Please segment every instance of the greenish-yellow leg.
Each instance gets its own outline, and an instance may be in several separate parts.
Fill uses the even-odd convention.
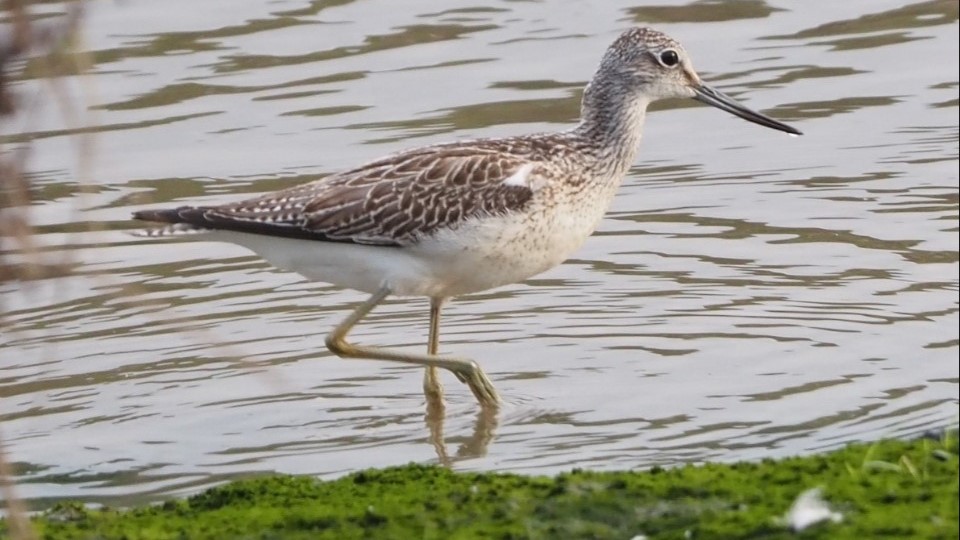
[[[426,413],[424,419],[429,432],[429,441],[435,449],[440,463],[444,466],[450,466],[451,462],[446,447],[444,435],[445,406],[443,396],[443,389],[439,379],[438,369],[433,366],[426,366],[424,374],[423,386],[426,399]],[[439,347],[439,317],[442,300],[436,299],[431,299],[429,333],[427,352],[428,356],[437,356]],[[485,411],[488,407],[480,407]]]
[[[440,313],[443,303],[442,299],[431,298],[430,303],[429,333],[427,351],[428,356],[434,357],[438,356],[439,348],[439,329]],[[425,394],[431,404],[442,406],[443,394],[443,387],[439,380],[439,376],[437,368],[433,366],[429,366],[425,368],[423,385]]]
[[[354,345],[346,341],[346,337],[350,330],[390,294],[390,290],[384,287],[363,303],[326,337],[327,348],[339,356],[346,358],[360,358],[393,361],[423,366],[428,368],[428,380],[430,368],[442,368],[453,372],[460,380],[468,385],[482,407],[489,408],[497,408],[500,402],[497,392],[485,374],[474,361],[452,358],[429,354],[423,355],[394,351],[389,349]],[[433,318],[433,308],[431,308],[431,341],[439,341],[439,305],[437,305],[437,316]],[[435,323],[438,331],[432,331]],[[431,343],[430,347],[437,346]]]

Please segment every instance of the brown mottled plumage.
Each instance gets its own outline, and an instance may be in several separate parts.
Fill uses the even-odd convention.
[[[137,212],[134,218],[172,223],[187,223],[198,228],[221,229],[297,238],[387,246],[405,246],[442,227],[455,227],[461,221],[480,216],[492,216],[522,210],[533,194],[528,186],[505,185],[501,182],[531,161],[546,161],[553,146],[541,140],[516,139],[495,139],[436,145],[400,153],[306,184],[238,202],[209,207],[183,207],[171,210]]]
[[[578,143],[567,134],[544,134],[537,137],[518,137],[502,139],[484,139],[434,145],[398,153],[322,179],[257,197],[223,205],[140,211],[134,214],[135,219],[190,225],[199,230],[218,229],[294,238],[385,246],[406,246],[441,228],[456,228],[458,223],[474,218],[521,211],[534,194],[530,186],[506,185],[502,182],[528,164],[538,164],[529,173],[561,182],[584,183],[585,175],[575,173],[577,164],[558,158]],[[151,237],[189,230],[181,227],[177,229],[163,228],[147,232]],[[563,165],[573,165],[567,174]]]

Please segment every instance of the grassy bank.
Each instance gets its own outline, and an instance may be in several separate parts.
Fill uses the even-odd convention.
[[[125,510],[90,510],[78,504],[62,505],[37,517],[33,522],[39,538],[153,539],[180,538],[346,539],[351,538],[511,538],[833,538],[958,538],[958,475],[957,436],[955,430],[937,439],[891,440],[851,446],[821,455],[725,465],[713,464],[636,472],[571,472],[550,478],[490,473],[456,473],[443,468],[418,465],[360,472],[327,483],[306,477],[274,476],[241,481],[214,488],[192,497],[155,506]],[[834,517],[797,531],[782,519],[802,492],[818,486]],[[10,534],[0,524],[0,538]]]

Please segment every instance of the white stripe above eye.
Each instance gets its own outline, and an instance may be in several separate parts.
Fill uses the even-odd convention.
[[[510,176],[503,180],[503,185],[509,186],[528,187],[529,183],[528,178],[535,165],[532,163],[527,163],[519,168]]]

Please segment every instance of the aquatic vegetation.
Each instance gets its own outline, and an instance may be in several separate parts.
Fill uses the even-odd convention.
[[[416,465],[358,472],[330,482],[307,477],[269,476],[233,482],[181,500],[129,510],[91,509],[79,504],[62,504],[34,519],[39,537],[52,539],[281,538],[339,539],[360,538],[532,538],[834,538],[958,538],[958,455],[956,431],[937,439],[895,440],[853,445],[820,455],[742,463],[694,465],[627,472],[572,471],[552,478],[494,473],[462,473],[435,466]],[[795,531],[782,519],[800,495],[814,487],[836,516]]]

